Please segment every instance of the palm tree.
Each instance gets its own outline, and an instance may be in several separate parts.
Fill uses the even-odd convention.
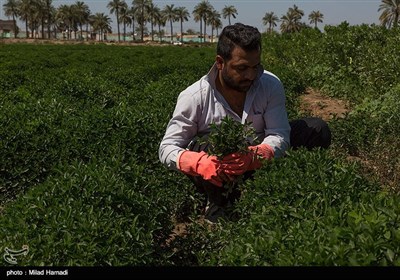
[[[275,15],[274,12],[270,12],[272,13],[266,13],[262,20],[264,25],[268,25],[268,33],[272,33],[273,28],[277,26],[277,23],[279,20],[278,16]]]
[[[159,29],[158,35],[161,43],[164,31],[160,28],[163,27],[166,25],[166,20],[162,12],[158,12],[156,17],[155,20],[155,24],[158,25],[158,31]]]
[[[138,7],[134,6],[130,8],[127,13],[128,13],[128,16],[130,16],[132,25],[132,38],[134,42],[136,40],[135,35],[135,23],[137,16],[138,11]]]
[[[29,28],[29,19],[31,18],[32,10],[31,4],[31,0],[22,0],[17,2],[18,8],[18,14],[20,19],[25,22],[26,38],[28,38],[30,37]]]
[[[53,22],[54,11],[54,7],[52,5],[52,0],[43,0],[43,6],[45,10],[45,15],[46,19],[47,29],[48,38],[52,37],[51,36],[51,26]]]
[[[41,27],[41,38],[45,38],[45,32],[44,30],[46,25],[48,26],[48,30],[50,29],[49,26],[52,23],[50,22],[51,16],[51,0],[31,0],[29,3],[30,8],[29,15],[29,21],[31,29],[39,31],[39,27]]]
[[[219,37],[219,28],[220,30],[223,26],[222,21],[219,19],[215,21],[213,27],[214,25],[214,27],[216,30],[216,37]]]
[[[211,28],[211,42],[213,42],[214,34],[214,29],[217,29],[221,27],[222,26],[221,17],[220,13],[215,10],[213,10],[210,14],[208,18],[208,23],[210,24]]]
[[[323,17],[324,17],[322,13],[319,11],[312,11],[309,15],[308,19],[310,20],[310,24],[314,24],[314,28],[317,29],[317,24],[318,22],[322,23],[323,21]]]
[[[88,37],[89,32],[89,28],[91,12],[89,8],[85,3],[82,7],[82,8],[84,11],[83,13],[86,26],[86,35],[88,41],[89,39],[89,35]]]
[[[196,23],[199,22],[200,22],[200,31],[199,35],[201,39],[202,37],[202,17],[197,10],[193,10],[192,15],[193,13],[193,18]]]
[[[77,2],[73,5],[73,9],[76,16],[77,24],[79,25],[80,29],[80,35],[82,39],[83,37],[83,32],[82,28],[83,24],[87,24],[89,19],[90,14],[90,10],[88,6],[88,5],[83,2],[79,1],[75,1]],[[88,33],[88,30],[86,30],[86,33]]]
[[[126,28],[127,24],[129,27],[132,23],[132,19],[130,15],[128,7],[125,7],[120,10],[120,21],[122,21],[123,25],[123,41],[126,41]]]
[[[237,9],[232,5],[228,6],[225,6],[222,11],[222,14],[224,19],[228,18],[228,22],[230,26],[231,24],[231,16],[236,19],[236,15],[238,14]]]
[[[382,10],[384,10],[383,11],[379,18],[381,25],[386,26],[390,29],[392,25],[394,27],[392,28],[397,28],[399,22],[400,10],[400,0],[382,0],[382,2],[379,7],[378,12]]]
[[[40,21],[41,31],[41,38],[45,38],[45,33],[44,29],[47,24],[46,22],[49,17],[50,7],[47,7],[48,3],[48,0],[36,0],[34,4],[35,6],[35,8],[36,19],[39,28],[39,23]]]
[[[298,9],[299,8],[295,5],[294,4],[293,8],[289,8],[287,14],[282,16],[281,19],[282,23],[280,28],[282,32],[290,33],[293,32],[299,32],[303,26],[304,25],[300,21],[304,13],[302,10]]]
[[[171,38],[170,36],[171,43],[173,40],[173,27],[172,23],[178,20],[176,7],[175,9],[173,4],[169,5],[166,5],[162,11],[162,12],[164,16],[167,21],[170,21],[170,26],[171,34],[170,32]]]
[[[183,23],[184,21],[188,21],[188,19],[190,16],[189,12],[188,11],[185,7],[177,7],[176,10],[176,15],[179,21],[180,21],[181,37],[181,42],[183,42]]]
[[[57,10],[53,5],[51,8],[50,14],[51,12],[51,16],[50,21],[51,19],[50,26],[50,31],[52,35],[50,35],[50,38],[57,38],[57,34],[58,30],[57,25],[57,20],[56,16]]]
[[[150,20],[151,30],[152,41],[154,41],[154,27],[156,19],[156,18],[161,12],[160,8],[155,5],[151,1],[149,5],[147,8],[148,19]]]
[[[146,23],[147,19],[147,17],[146,10],[147,12],[149,6],[152,2],[152,0],[133,0],[133,2],[132,3],[137,12],[135,14],[137,21],[140,26],[141,36],[141,41],[145,40],[144,39],[144,27]]]
[[[282,16],[281,18],[281,22],[280,29],[282,33],[289,33],[294,32],[296,31],[296,27],[294,15],[295,14],[287,12],[287,14]]]
[[[104,33],[108,32],[112,32],[111,25],[110,27],[111,20],[108,16],[103,13],[96,13],[95,15],[91,16],[91,24],[94,32],[98,32],[98,33],[100,36],[100,41],[103,41],[104,35]]]
[[[117,24],[118,42],[120,42],[120,21],[119,23],[120,18],[119,14],[120,14],[121,9],[127,8],[127,5],[125,1],[123,0],[112,0],[107,4],[107,8],[109,8],[111,14],[116,14]]]
[[[67,39],[70,39],[70,30],[72,30],[74,22],[73,18],[74,14],[72,9],[71,6],[67,5],[60,5],[57,10],[56,13],[56,18],[58,22],[58,26],[64,30],[68,31],[67,32]]]
[[[194,7],[193,13],[195,21],[200,21],[200,36],[202,36],[202,20],[204,23],[204,28],[203,39],[203,43],[204,41],[205,43],[207,18],[211,11],[214,9],[212,5],[206,0],[202,0],[201,2]]]
[[[3,3],[3,8],[6,16],[10,17],[11,16],[13,20],[14,26],[14,31],[13,29],[14,34],[14,38],[17,38],[17,33],[18,28],[16,24],[16,18],[18,15],[18,0],[8,0],[4,5]]]
[[[301,20],[302,16],[304,16],[304,11],[299,9],[297,5],[293,5],[293,8],[289,8],[288,11],[289,13],[293,14],[293,17],[296,24]]]

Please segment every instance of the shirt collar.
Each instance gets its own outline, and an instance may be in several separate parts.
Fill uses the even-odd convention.
[[[214,62],[213,66],[211,68],[208,73],[207,72],[206,78],[211,86],[212,86],[212,88],[216,89],[215,81],[217,77],[218,73],[218,68],[217,70],[216,62]]]

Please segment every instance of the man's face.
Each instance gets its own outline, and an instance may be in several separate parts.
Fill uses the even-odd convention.
[[[221,77],[223,81],[225,86],[240,92],[247,92],[250,88],[253,82],[257,77],[260,65],[260,56],[261,52],[259,50],[248,52],[239,47],[235,47],[232,52],[232,56],[230,60],[223,60],[221,56],[217,56],[217,62],[218,68],[221,72]]]

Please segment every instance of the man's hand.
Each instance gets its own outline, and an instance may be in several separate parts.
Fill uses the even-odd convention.
[[[204,179],[219,187],[222,187],[224,181],[230,180],[229,175],[225,175],[223,170],[221,168],[221,163],[216,156],[209,156],[205,151],[199,152],[187,151],[183,151],[178,157],[177,162],[177,166],[179,170],[186,174],[194,176],[200,176]]]
[[[243,152],[233,153],[224,157],[221,162],[221,167],[226,175],[241,175],[248,171],[257,169],[261,167],[263,160],[270,159],[274,157],[274,151],[269,145],[265,144],[261,144],[256,146],[248,146],[248,152]]]
[[[224,157],[221,162],[221,166],[225,173],[230,175],[234,175],[236,176],[244,174],[249,168],[249,167],[254,160],[254,157],[257,155],[250,151],[246,152],[239,152],[230,154]]]

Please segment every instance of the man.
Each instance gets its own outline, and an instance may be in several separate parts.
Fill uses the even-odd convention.
[[[326,148],[330,145],[331,135],[327,124],[318,118],[311,118],[299,120],[289,123],[286,110],[284,89],[280,80],[273,74],[263,69],[261,65],[261,35],[257,28],[239,23],[225,27],[219,37],[216,59],[209,73],[180,93],[173,115],[167,127],[165,135],[159,147],[159,157],[161,162],[170,169],[180,171],[189,176],[199,191],[207,193],[208,201],[205,213],[205,219],[211,222],[216,222],[218,218],[226,216],[226,210],[240,194],[236,191],[226,197],[223,186],[234,179],[238,175],[244,175],[245,178],[250,177],[254,170],[260,168],[264,160],[283,157],[291,142],[293,148],[304,146],[310,149],[318,146]],[[219,124],[227,115],[240,123],[251,122],[255,130],[260,143],[249,146],[249,153],[234,153],[219,160],[214,156],[210,156],[206,153],[207,145],[200,145],[197,139],[210,133],[210,123]]]

